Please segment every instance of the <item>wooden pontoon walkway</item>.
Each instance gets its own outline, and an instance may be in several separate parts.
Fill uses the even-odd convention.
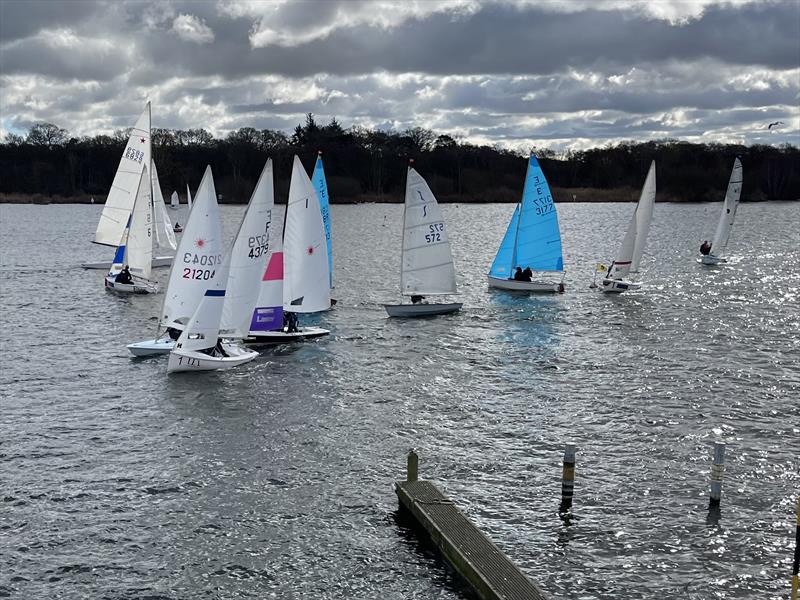
[[[399,481],[394,484],[401,505],[428,533],[433,543],[446,559],[474,590],[482,600],[544,600],[549,597],[517,567],[446,497],[430,482],[416,480],[416,473],[409,473],[411,481]]]

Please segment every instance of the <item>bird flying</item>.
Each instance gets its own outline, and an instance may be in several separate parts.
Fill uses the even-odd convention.
[[[769,131],[770,130],[774,127],[779,126],[777,125],[782,125],[785,123],[781,121],[777,121],[772,123],[771,122],[768,126]]]

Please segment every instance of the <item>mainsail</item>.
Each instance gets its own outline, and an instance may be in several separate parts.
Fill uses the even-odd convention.
[[[330,287],[333,287],[332,270],[332,258],[331,237],[330,214],[329,199],[327,186],[322,159],[320,151],[317,158],[313,174],[312,181],[313,186],[316,191],[318,198],[325,231],[328,255],[328,264]]]

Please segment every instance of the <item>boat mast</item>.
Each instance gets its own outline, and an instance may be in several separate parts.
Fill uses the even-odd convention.
[[[513,270],[516,259],[518,238],[519,234],[520,226],[522,219],[523,204],[526,196],[526,192],[528,184],[528,174],[530,167],[530,157],[528,160],[528,165],[526,169],[526,173],[522,196],[518,204],[518,215],[517,224],[512,251],[510,268],[509,269],[509,275],[513,277]]]

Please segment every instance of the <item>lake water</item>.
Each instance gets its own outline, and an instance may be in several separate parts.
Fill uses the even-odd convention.
[[[462,599],[459,581],[395,521],[393,481],[404,477],[407,449],[418,448],[421,477],[435,481],[527,573],[557,598],[775,599],[788,597],[800,472],[800,204],[790,203],[741,204],[730,247],[731,263],[712,270],[695,263],[699,243],[712,235],[720,205],[657,205],[644,265],[645,290],[614,298],[589,289],[596,261],[610,262],[634,207],[630,204],[559,204],[565,246],[566,294],[552,297],[521,297],[487,290],[485,276],[514,207],[510,205],[445,205],[464,309],[457,315],[427,320],[389,320],[380,303],[399,299],[400,205],[332,206],[336,309],[313,320],[333,330],[328,339],[273,351],[234,371],[183,376],[166,374],[166,358],[132,361],[124,344],[152,336],[163,296],[120,298],[103,291],[103,272],[80,270],[81,260],[110,258],[111,250],[90,244],[101,206],[0,206],[0,390],[0,596],[18,598],[255,598]],[[707,518],[709,470],[714,440],[729,444],[720,520]],[[566,523],[559,518],[561,461],[566,441],[578,444],[574,518]],[[244,206],[223,206],[225,228],[232,236]],[[185,223],[185,208],[169,214]]]

